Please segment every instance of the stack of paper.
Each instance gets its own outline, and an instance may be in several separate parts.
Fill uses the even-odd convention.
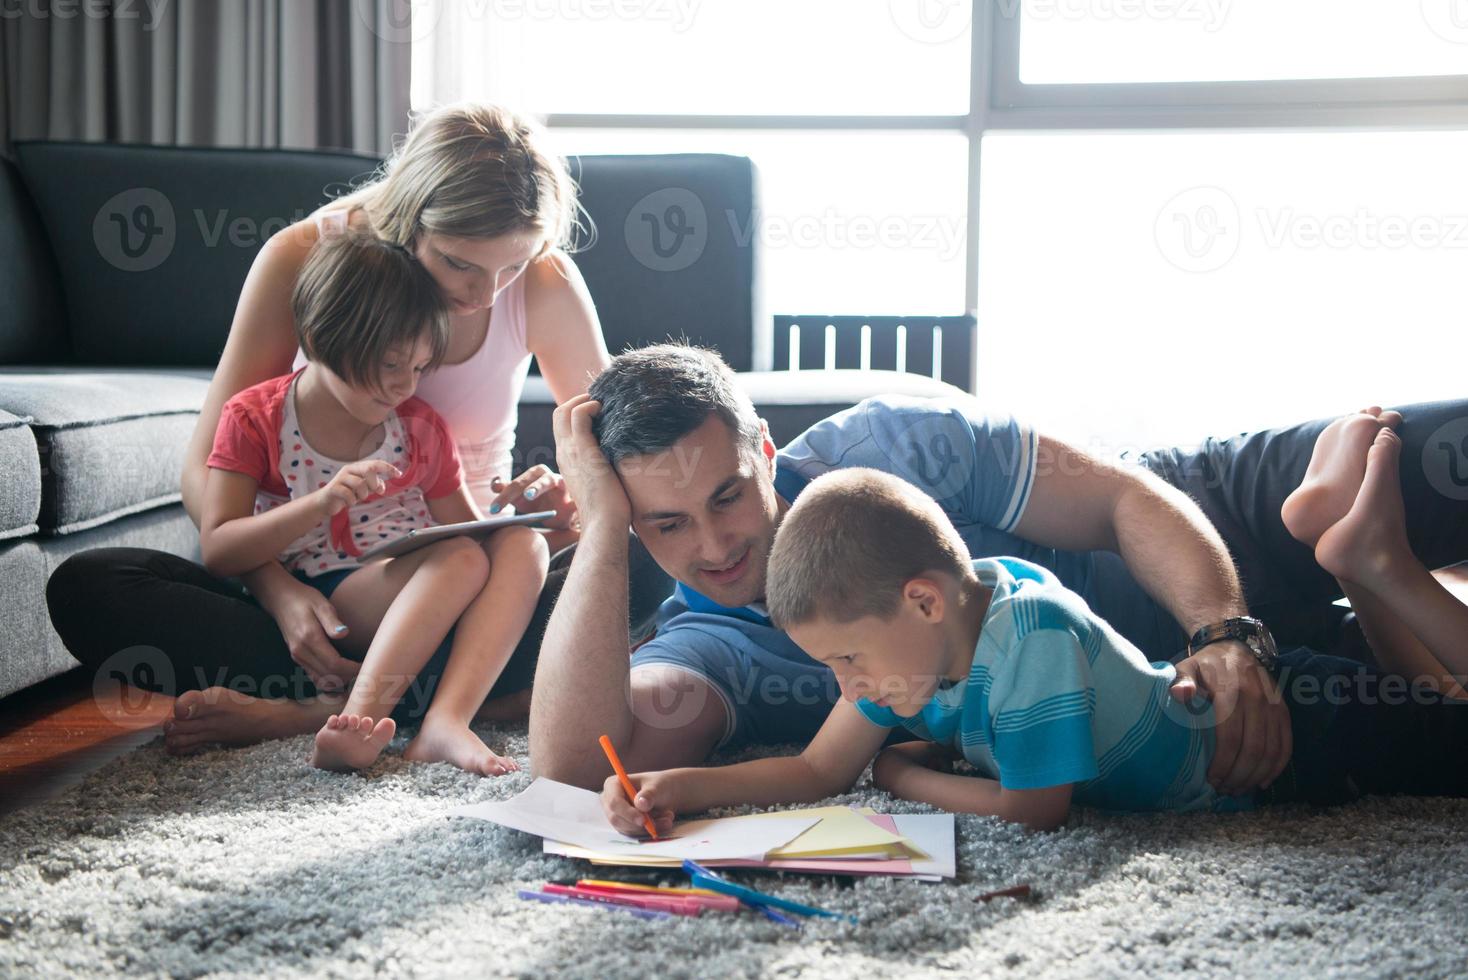
[[[538,778],[527,790],[510,800],[457,807],[451,814],[482,819],[544,837],[544,852],[611,865],[677,868],[685,857],[709,866],[761,868],[809,873],[904,876],[933,881],[956,874],[953,815],[886,815],[843,807],[812,808],[721,819],[687,821],[676,824],[672,836],[656,842],[634,840],[617,833],[606,819],[597,793]]]

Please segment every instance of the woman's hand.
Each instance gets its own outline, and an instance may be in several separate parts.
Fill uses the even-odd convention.
[[[246,583],[265,609],[275,620],[288,646],[293,661],[305,671],[320,692],[333,692],[344,690],[360,669],[360,663],[343,657],[331,641],[346,638],[349,630],[341,621],[332,605],[320,591],[297,580],[277,564],[273,567],[278,574],[267,577],[266,569],[262,569],[246,577]]]
[[[670,834],[679,807],[676,788],[676,773],[672,771],[633,774],[629,776],[637,790],[635,805],[629,801],[618,776],[612,775],[605,782],[601,795],[604,811],[615,829],[626,836],[639,838],[648,836],[643,817],[650,817],[660,837]]]
[[[544,521],[541,526],[553,529],[569,529],[577,526],[578,516],[576,503],[571,497],[564,477],[544,465],[536,465],[507,483],[497,475],[490,485],[496,494],[489,504],[488,516],[499,514],[507,506],[513,506],[517,514],[554,510],[555,516]]]

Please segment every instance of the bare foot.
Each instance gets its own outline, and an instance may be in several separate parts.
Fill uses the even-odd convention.
[[[342,704],[342,700],[321,698],[305,701],[258,698],[222,687],[212,687],[201,691],[187,691],[177,697],[173,709],[173,717],[164,723],[165,747],[170,754],[183,755],[197,753],[212,745],[238,746],[314,732]]]
[[[1335,577],[1375,590],[1389,579],[1401,562],[1414,560],[1406,535],[1405,512],[1398,471],[1401,447],[1401,439],[1391,429],[1383,429],[1376,435],[1367,455],[1364,477],[1359,493],[1348,513],[1320,536],[1315,551],[1317,562]]]
[[[1318,435],[1306,473],[1299,487],[1288,496],[1282,507],[1281,516],[1288,533],[1304,544],[1314,547],[1322,534],[1349,511],[1357,496],[1365,473],[1367,452],[1378,432],[1384,427],[1395,427],[1403,420],[1398,412],[1382,412],[1379,407],[1373,406],[1333,421]]]
[[[372,764],[391,740],[396,730],[396,724],[389,716],[374,723],[370,717],[347,714],[331,716],[316,735],[314,748],[310,758],[311,764],[318,768],[344,772],[362,769]]]
[[[502,775],[520,769],[514,759],[496,754],[465,725],[448,722],[439,722],[426,718],[417,735],[409,743],[404,752],[404,759],[425,762],[447,762],[465,771],[488,776]]]

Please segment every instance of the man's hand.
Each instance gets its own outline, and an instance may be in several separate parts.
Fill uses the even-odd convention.
[[[674,771],[659,772],[632,774],[629,777],[637,791],[635,806],[629,801],[618,777],[614,774],[605,781],[601,796],[604,810],[609,820],[618,832],[630,837],[647,837],[644,817],[650,817],[660,837],[670,834],[678,808],[677,777]]]
[[[1254,791],[1272,784],[1289,762],[1293,747],[1288,709],[1271,677],[1242,642],[1220,642],[1207,646],[1177,666],[1177,677],[1169,691],[1175,700],[1185,703],[1199,693],[1213,703],[1216,726],[1216,750],[1208,774],[1209,783],[1221,794],[1233,796]]]
[[[558,462],[571,496],[576,502],[584,532],[613,530],[624,535],[631,522],[631,507],[620,479],[603,454],[592,430],[592,420],[600,410],[600,404],[583,393],[566,401],[554,411],[553,420]]]

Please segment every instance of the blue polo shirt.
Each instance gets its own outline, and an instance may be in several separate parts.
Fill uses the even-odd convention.
[[[867,466],[899,476],[931,495],[948,515],[975,557],[1013,556],[1047,568],[1154,659],[1167,659],[1176,653],[1177,628],[1139,587],[1116,556],[1108,552],[1073,553],[1040,547],[1016,537],[1013,532],[1025,512],[1037,471],[1038,434],[1009,415],[986,411],[976,399],[961,397],[935,399],[891,395],[872,397],[811,427],[777,453],[775,489],[792,503],[808,483],[828,470]],[[721,606],[681,582],[660,610],[656,635],[633,652],[633,668],[654,664],[671,665],[705,679],[727,709],[728,725],[721,744],[732,747],[750,743],[806,742],[814,735],[840,693],[831,670],[808,657],[784,632],[773,628],[760,605],[735,609]]]

